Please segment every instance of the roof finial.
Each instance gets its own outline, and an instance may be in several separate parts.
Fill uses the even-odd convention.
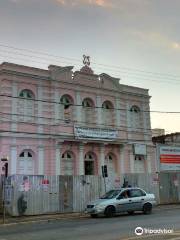
[[[90,66],[90,56],[83,55],[83,64],[86,66]]]

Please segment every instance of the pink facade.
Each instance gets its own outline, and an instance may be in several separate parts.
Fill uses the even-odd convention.
[[[155,164],[154,149],[151,140],[151,131],[149,109],[149,99],[148,90],[120,84],[118,79],[105,74],[96,75],[86,64],[80,71],[73,72],[71,66],[63,67],[50,65],[48,70],[40,69],[8,63],[2,63],[0,66],[0,136],[0,158],[7,157],[9,162],[9,174],[62,175],[101,175],[101,165],[107,165],[109,174],[114,175],[123,173],[146,172],[155,172]]]

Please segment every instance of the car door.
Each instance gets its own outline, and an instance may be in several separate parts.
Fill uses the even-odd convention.
[[[129,197],[129,190],[124,190],[124,191],[120,193],[120,194],[116,199],[116,211],[119,212],[124,212],[128,211],[128,209],[132,208],[130,207],[131,203],[132,203],[130,198]]]
[[[131,189],[130,192],[131,207],[132,208],[128,210],[141,210],[145,201],[146,193],[140,189],[136,188],[138,189]]]

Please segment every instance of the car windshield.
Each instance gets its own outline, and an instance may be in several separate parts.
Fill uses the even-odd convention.
[[[117,196],[120,192],[120,190],[111,190],[106,193],[101,197],[99,198],[102,199],[111,199]]]

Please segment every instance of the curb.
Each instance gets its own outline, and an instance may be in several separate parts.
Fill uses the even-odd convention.
[[[82,213],[69,213],[65,214],[61,213],[63,214],[44,215],[34,216],[23,216],[22,220],[21,217],[7,217],[6,222],[8,223],[2,224],[4,223],[0,222],[0,228],[2,227],[16,225],[20,224],[24,224],[40,222],[48,222],[66,219],[76,219],[85,218],[89,217],[89,215]],[[160,211],[164,210],[166,211],[176,209],[180,209],[180,204],[176,205],[159,205],[155,206],[153,210],[156,211]]]
[[[156,205],[154,208],[154,210],[163,210],[161,209],[167,210],[180,209],[180,204],[164,204],[162,205]]]
[[[0,228],[3,227],[16,225],[25,224],[41,222],[48,222],[66,219],[76,219],[85,218],[88,216],[86,215],[81,215],[83,214],[75,215],[73,217],[73,213],[72,215],[64,215],[62,214],[61,216],[55,215],[56,216],[48,215],[50,216],[46,215],[43,219],[43,215],[39,217],[35,218],[29,217],[26,218],[21,220],[22,219],[17,219],[17,218],[12,222],[8,222],[8,219],[7,221],[6,219],[7,223],[3,224],[4,223],[0,223]]]

